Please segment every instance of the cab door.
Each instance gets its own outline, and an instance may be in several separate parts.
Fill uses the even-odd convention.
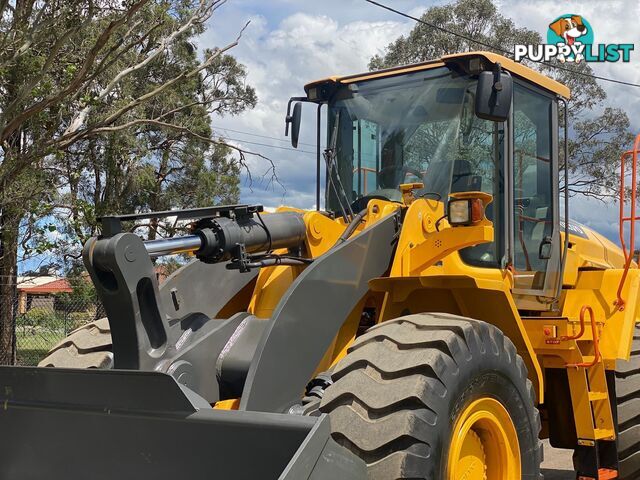
[[[548,309],[557,292],[561,250],[558,201],[559,196],[557,100],[553,96],[524,83],[514,82],[514,91],[511,121],[511,141],[509,157],[513,159],[511,177],[512,230],[510,239],[514,277],[514,292],[520,308],[541,310]]]

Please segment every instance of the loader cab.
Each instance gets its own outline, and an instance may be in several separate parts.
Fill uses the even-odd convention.
[[[471,267],[510,269],[514,272],[514,295],[520,309],[545,310],[555,296],[559,279],[561,252],[558,199],[558,96],[569,97],[567,88],[527,68],[497,55],[482,52],[449,56],[434,62],[341,78],[332,78],[305,86],[308,97],[327,104],[327,147],[334,157],[334,167],[327,170],[325,190],[326,209],[340,214],[347,204],[359,211],[372,197],[401,202],[400,184],[418,182],[424,186],[415,192],[416,196],[446,202],[452,193],[478,191],[492,195],[494,201],[487,207],[486,216],[494,223],[495,237],[493,242],[463,249],[459,253],[464,263]],[[507,113],[498,122],[478,113],[479,77],[482,73],[494,71],[498,63],[509,78],[512,91],[509,95]]]

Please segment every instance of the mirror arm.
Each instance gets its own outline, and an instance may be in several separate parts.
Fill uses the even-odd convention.
[[[494,80],[493,89],[495,93],[502,91],[503,87],[501,80],[502,68],[500,63],[496,62],[494,70]],[[496,106],[499,106],[499,96],[496,96]]]
[[[292,97],[288,100],[287,107],[287,111],[285,119],[285,136],[289,136],[289,125],[292,123],[291,108],[292,103],[297,101],[304,102],[310,102],[307,97]]]

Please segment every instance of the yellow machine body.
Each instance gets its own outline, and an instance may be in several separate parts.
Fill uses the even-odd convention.
[[[580,480],[637,479],[640,472],[640,417],[633,411],[640,387],[634,384],[621,403],[617,385],[621,362],[640,385],[640,351],[632,347],[640,317],[640,270],[627,252],[593,230],[560,217],[559,106],[571,97],[568,87],[493,52],[466,52],[411,66],[321,80],[305,85],[306,96],[291,99],[312,103],[318,110],[318,136],[323,105],[327,114],[326,206],[313,212],[284,206],[269,214],[259,205],[241,205],[104,217],[102,235],[86,242],[83,259],[109,317],[75,331],[43,360],[42,367],[104,367],[107,360],[116,371],[0,367],[2,426],[20,435],[5,442],[0,470],[40,478],[53,467],[65,469],[62,450],[71,442],[84,464],[115,468],[102,453],[125,443],[117,455],[137,478],[159,478],[172,468],[189,468],[190,477],[309,479],[417,478],[451,480],[509,480],[541,477],[542,436],[555,447],[572,449]],[[147,242],[122,229],[122,222],[170,215],[192,221],[190,235]],[[187,251],[197,257],[158,286],[151,258]],[[287,118],[295,147],[300,126],[301,104]],[[166,455],[168,423],[175,429],[177,455]],[[53,447],[40,425],[68,435]],[[616,413],[622,402],[634,425],[622,428]],[[36,450],[49,456],[48,463],[30,460]],[[77,434],[89,425],[96,444]],[[153,453],[140,458],[140,445],[153,444]]]
[[[610,408],[591,409],[593,403],[607,404],[608,398],[604,370],[613,370],[617,360],[628,360],[635,325],[640,317],[637,294],[640,289],[640,270],[630,270],[624,289],[626,308],[620,310],[614,303],[624,261],[620,248],[592,230],[581,227],[588,238],[570,236],[569,253],[563,279],[563,290],[559,302],[561,314],[553,316],[546,312],[534,317],[521,314],[512,292],[514,274],[508,269],[488,269],[466,265],[457,253],[461,248],[491,241],[494,233],[490,221],[475,226],[435,229],[435,223],[444,213],[443,202],[420,199],[407,206],[381,200],[371,201],[368,207],[369,215],[358,232],[401,207],[407,209],[389,276],[369,281],[371,290],[347,319],[317,371],[324,371],[344,357],[358,333],[362,309],[367,305],[377,305],[379,313],[376,323],[410,313],[429,312],[448,312],[493,323],[512,340],[526,364],[540,403],[557,401],[553,392],[545,389],[544,368],[567,369],[575,422],[580,441],[588,444],[602,438],[615,439]],[[268,318],[301,269],[296,267],[279,266],[261,269],[248,310],[259,317]],[[343,219],[333,220],[317,212],[307,212],[304,216],[308,232],[308,249],[314,257],[322,255],[333,245],[345,228]],[[580,330],[580,310],[584,304],[591,305],[595,314],[602,357],[601,371],[587,382],[584,368],[566,366],[593,360],[593,332],[587,328],[579,340],[559,341],[559,337],[575,335]],[[227,408],[234,404],[226,402],[217,408]]]
[[[362,310],[368,306],[376,307],[376,323],[411,313],[430,312],[447,312],[485,321],[496,326],[510,338],[525,362],[540,405],[570,400],[577,434],[580,445],[594,445],[597,440],[616,438],[605,372],[615,369],[616,361],[629,359],[635,325],[640,319],[638,292],[640,288],[640,270],[633,264],[622,289],[626,307],[620,308],[614,303],[625,260],[621,249],[603,236],[585,226],[577,226],[579,235],[570,230],[567,257],[564,262],[562,288],[552,307],[545,306],[545,300],[526,298],[514,291],[513,268],[483,268],[466,264],[459,253],[462,248],[494,241],[494,228],[488,219],[474,226],[452,227],[441,221],[446,209],[445,201],[413,197],[410,192],[422,184],[401,186],[402,199],[398,201],[373,200],[369,202],[364,222],[356,230],[355,235],[386,215],[401,209],[403,213],[402,227],[388,276],[370,280],[370,291],[347,319],[317,371],[324,371],[344,357],[360,330]],[[569,98],[570,92],[566,87],[508,59],[486,52],[476,52],[449,56],[432,62],[371,73],[341,77],[332,77],[308,84],[305,88],[309,97],[328,84],[344,84],[401,75],[440,67],[449,62],[479,56],[493,63],[499,62],[510,73],[560,97]],[[250,305],[250,311],[259,317],[268,318],[301,269],[281,266],[261,269]],[[307,250],[313,259],[323,254],[334,244],[346,227],[342,218],[332,219],[318,212],[307,212],[304,217],[307,227]],[[545,369],[566,369],[571,399],[561,398],[545,384]],[[587,323],[580,338],[568,340],[562,338],[575,336],[581,329],[581,309],[586,305],[591,307],[597,328],[592,330]],[[594,334],[602,357],[594,362]],[[549,430],[543,426],[543,436]]]

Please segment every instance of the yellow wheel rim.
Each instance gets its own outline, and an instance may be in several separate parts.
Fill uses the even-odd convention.
[[[521,478],[521,463],[518,439],[515,427],[508,412],[500,402],[492,398],[486,397],[475,401],[462,411],[455,424],[448,457],[448,480],[512,480]]]

